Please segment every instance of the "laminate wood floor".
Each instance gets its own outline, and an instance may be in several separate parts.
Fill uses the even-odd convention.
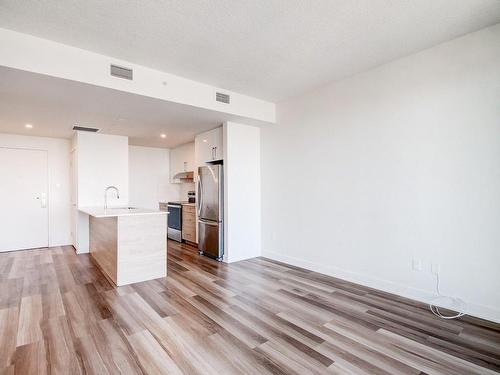
[[[33,374],[38,373],[81,374],[351,374],[491,374],[500,371],[500,325],[468,317],[455,321],[443,321],[434,317],[424,305],[385,293],[263,258],[226,265],[198,256],[193,248],[169,241],[168,277],[115,289],[91,262],[88,255],[76,255],[71,247],[39,249],[0,254],[0,373]]]

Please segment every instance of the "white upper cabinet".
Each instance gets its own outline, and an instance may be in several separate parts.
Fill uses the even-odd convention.
[[[199,166],[209,162],[215,161],[223,159],[223,136],[222,127],[219,127],[210,131],[199,134],[195,137],[195,151],[196,165]]]
[[[195,169],[195,147],[194,142],[182,145],[170,150],[170,173],[171,183],[180,182],[180,180],[173,177],[179,173],[188,172],[193,172]]]

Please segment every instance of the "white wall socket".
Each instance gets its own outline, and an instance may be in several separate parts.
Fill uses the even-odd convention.
[[[432,263],[431,266],[431,273],[435,275],[441,274],[440,273],[441,267],[439,263]]]
[[[412,259],[412,269],[415,271],[422,271],[422,261],[419,259]]]

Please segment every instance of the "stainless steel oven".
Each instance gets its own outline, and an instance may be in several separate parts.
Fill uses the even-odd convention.
[[[182,242],[182,204],[174,202],[168,202],[167,206],[168,210],[168,219],[167,238],[180,242]]]

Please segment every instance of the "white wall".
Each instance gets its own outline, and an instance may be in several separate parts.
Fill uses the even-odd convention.
[[[59,246],[71,244],[71,226],[70,209],[71,205],[70,196],[70,140],[61,139],[5,134],[0,134],[0,147],[19,148],[46,150],[48,153],[48,179],[49,187],[48,198],[49,220],[49,246]],[[29,230],[29,224],[28,226],[22,230]]]
[[[254,257],[261,255],[261,195],[260,182],[261,178],[260,155],[260,128],[229,122],[223,125],[224,155],[224,193],[225,249],[224,261],[233,262]]]
[[[470,313],[500,322],[500,42],[500,24],[338,82],[278,105],[278,125],[262,129],[262,208],[263,252],[265,256],[424,301],[435,291],[435,279],[430,270],[432,261],[441,264],[442,293],[460,297],[469,303]],[[423,261],[424,272],[413,272],[410,265],[414,257]]]
[[[179,194],[180,188],[182,184],[174,184],[170,183],[169,168],[169,149],[154,148],[134,146],[129,146],[129,189],[130,197],[129,202],[131,206],[154,209],[158,209],[158,203],[161,202],[175,201],[180,199]]]

